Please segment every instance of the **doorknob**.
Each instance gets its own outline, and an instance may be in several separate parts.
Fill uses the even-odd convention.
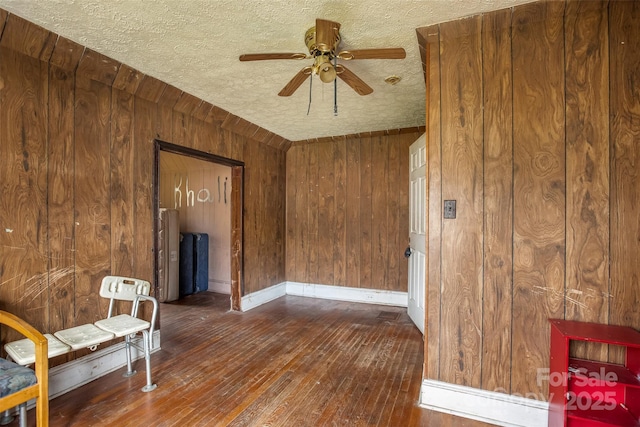
[[[411,256],[412,252],[412,250],[410,246],[408,246],[404,252],[404,254],[405,258],[409,258]]]

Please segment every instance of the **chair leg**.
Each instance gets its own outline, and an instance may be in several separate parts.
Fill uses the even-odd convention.
[[[131,338],[128,334],[126,337],[125,335],[125,348],[127,364],[127,372],[123,374],[123,377],[130,377],[136,374],[137,372],[132,368],[131,353]]]
[[[23,403],[19,405],[19,423],[20,427],[27,427],[27,403]]]
[[[146,371],[146,377],[147,383],[142,389],[143,392],[149,392],[155,389],[157,385],[152,383],[151,376],[150,346],[150,337],[148,331],[143,330],[143,340],[145,357]]]
[[[10,410],[5,410],[0,418],[0,425],[6,425],[10,423],[14,420],[14,416],[11,414]]]

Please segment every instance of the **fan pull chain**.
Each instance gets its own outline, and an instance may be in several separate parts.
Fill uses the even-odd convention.
[[[310,83],[309,94],[309,99],[307,115],[309,115],[311,105],[312,93],[312,88],[313,74],[311,74],[309,79]]]

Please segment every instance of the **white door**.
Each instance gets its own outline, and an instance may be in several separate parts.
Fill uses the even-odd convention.
[[[408,315],[424,336],[425,314],[425,285],[426,261],[426,134],[424,134],[410,146],[410,177],[409,230],[410,246],[405,254],[408,258]]]

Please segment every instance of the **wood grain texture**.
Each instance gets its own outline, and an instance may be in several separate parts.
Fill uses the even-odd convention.
[[[244,251],[243,244],[243,228],[242,213],[244,208],[243,201],[243,174],[244,170],[243,166],[234,166],[232,169],[232,190],[231,237],[231,310],[241,310],[240,304],[241,298],[244,291],[243,287],[244,281],[244,266],[243,255]]]
[[[566,241],[566,304],[565,319],[609,324],[609,188],[609,68],[607,2],[595,1],[569,1],[565,12],[566,122],[566,198],[566,215],[568,223]],[[573,355],[577,357],[606,361],[608,354],[607,347],[603,345],[576,343]]]
[[[249,284],[249,289],[258,290],[284,281],[284,257],[285,155],[283,151],[248,138],[255,126],[242,121],[238,129],[221,130],[219,119],[230,114],[190,96],[175,88],[66,39],[58,37],[32,24],[5,26],[8,14],[3,10],[0,19],[4,30],[0,35],[0,171],[5,189],[0,196],[3,211],[11,217],[1,217],[4,231],[1,235],[0,299],[11,311],[24,317],[45,333],[93,321],[105,314],[106,308],[97,296],[98,285],[105,274],[131,274],[150,281],[154,278],[154,243],[153,180],[154,138],[160,138],[243,161],[247,157],[247,169],[259,171],[264,179],[252,182],[261,195],[244,214],[257,218],[254,224],[259,240],[249,242],[257,248],[256,258],[242,258],[242,216],[234,225],[234,291],[238,302],[244,268],[256,277]],[[234,178],[238,191],[233,194],[242,203],[242,171],[241,167]],[[270,136],[276,145],[285,147],[283,140]],[[246,151],[249,141],[256,150]],[[15,218],[21,218],[20,226],[14,225]],[[174,110],[175,106],[189,115]]]
[[[261,213],[258,207],[262,199],[261,176],[261,170],[247,167],[244,177],[245,204],[244,217],[244,227],[245,239],[244,256],[248,259],[253,260],[257,268],[244,270],[244,293],[248,294],[260,289],[258,285],[262,273],[260,264],[262,260],[260,252],[263,244],[263,236],[261,236]],[[260,154],[257,143],[244,144],[244,158],[250,162],[257,158]]]
[[[2,34],[5,27],[6,23],[9,13],[5,10],[0,8],[0,35]]]
[[[76,311],[74,317],[77,324],[92,323],[107,315],[107,305],[98,294],[100,280],[111,272],[111,239],[110,154],[111,104],[111,88],[82,74],[78,74],[76,86],[74,131],[75,135],[75,198],[76,270]]]
[[[386,138],[380,136],[372,138],[371,157],[372,168],[371,173],[371,211],[365,214],[371,215],[371,288],[376,289],[386,289],[389,278],[388,273],[388,245],[389,237],[388,210],[388,191],[387,184],[389,177],[389,148]]]
[[[609,6],[610,88],[610,108],[611,116],[610,129],[611,151],[611,228],[611,269],[609,311],[609,320],[611,324],[627,325],[640,330],[640,313],[637,308],[640,297],[640,274],[637,260],[640,253],[640,201],[638,197],[640,193],[640,182],[638,172],[638,162],[640,162],[640,147],[638,140],[640,133],[640,96],[637,83],[640,79],[640,49],[636,41],[640,33],[640,5],[636,2],[611,2]],[[621,348],[612,347],[610,357],[613,362],[620,363],[623,357]]]
[[[334,202],[333,247],[333,283],[338,286],[347,286],[346,277],[346,214],[346,143],[344,137],[335,138],[333,145],[332,161],[334,169]]]
[[[51,52],[56,35],[14,14],[9,14],[7,18],[5,27],[2,33],[2,39],[0,42],[0,46],[19,52],[35,59],[40,59],[46,62],[50,59]]]
[[[481,86],[482,70],[481,17],[477,16],[441,26],[440,32],[442,103],[442,199],[447,200],[457,200],[457,215],[455,219],[443,220],[442,233],[442,300],[441,315],[442,319],[440,376],[443,381],[475,387],[480,387],[481,367],[479,355],[482,351],[482,274],[483,270],[482,249],[483,196],[482,179],[482,95]]]
[[[565,242],[565,149],[564,69],[563,65],[564,51],[563,22],[564,2],[541,2],[521,6],[513,11],[513,74],[514,166],[514,274],[512,352],[512,393],[547,393],[547,387],[536,379],[537,370],[549,364],[549,318],[562,318],[564,314]]]
[[[111,119],[110,187],[111,229],[111,274],[128,277],[133,275],[135,262],[134,253],[134,244],[135,224],[133,220],[135,207],[134,202],[134,158],[133,135],[134,111],[134,96],[122,90],[113,89],[112,94]]]
[[[440,61],[440,35],[438,26],[426,27],[429,59],[428,77],[429,81],[428,106],[427,114],[429,126],[427,130],[428,176],[429,183],[427,196],[429,221],[428,226],[428,266],[426,291],[428,303],[426,307],[427,315],[425,328],[428,339],[425,344],[427,348],[426,355],[427,365],[425,369],[425,378],[439,379],[440,365],[440,336],[441,326],[440,322],[441,304],[441,272],[440,267],[442,260],[441,247],[442,225],[442,173],[441,110],[440,94],[441,88]]]
[[[358,243],[360,247],[360,264],[359,268],[360,274],[360,288],[373,288],[372,273],[373,232],[372,225],[372,211],[374,208],[372,198],[372,184],[373,176],[372,153],[372,137],[368,136],[360,139],[360,190],[359,209],[360,235]]]
[[[121,64],[120,63],[97,52],[87,48],[86,47],[78,65],[78,75],[82,75],[84,78],[96,81],[108,86],[112,85],[115,79]]]
[[[509,9],[483,15],[482,49],[484,124],[484,189],[484,258],[482,388],[492,391],[510,392],[511,331],[513,279],[512,263],[513,221],[513,157],[512,100],[513,94],[511,54],[511,12]]]
[[[409,182],[408,174],[404,182],[402,172],[408,172],[409,168],[408,161],[409,154],[402,149],[406,147],[407,142],[407,138],[400,138],[388,145],[388,167],[389,173],[387,179],[387,225],[388,229],[387,246],[387,279],[385,284],[388,286],[392,283],[392,278],[399,278],[401,266],[407,262],[403,255],[405,247],[408,242],[408,226],[405,230],[401,225],[401,214],[408,214],[409,210],[408,204],[404,204],[404,196],[408,201],[408,186],[402,185],[405,182]],[[409,223],[407,217],[402,225]]]
[[[310,267],[314,258],[311,254],[317,251],[317,276],[313,276],[313,268],[310,268],[312,274],[309,278],[309,283],[334,284],[333,262],[335,213],[335,185],[332,142],[312,144],[308,148],[311,153],[317,153],[317,162],[309,161],[309,186],[310,190],[309,213],[311,231],[309,235],[310,255]],[[316,205],[311,201],[315,192]],[[311,174],[315,165],[316,173]]]
[[[47,207],[47,145],[41,142],[46,140],[48,116],[46,105],[48,94],[46,65],[38,60],[0,47],[0,137],[0,158],[4,165],[0,169],[0,180],[2,187],[0,194],[0,223],[2,227],[0,234],[0,308],[18,316],[40,330],[48,328],[49,313]],[[1,340],[14,339],[20,336],[15,332],[3,327]]]
[[[153,210],[153,193],[149,191],[153,184],[153,169],[148,166],[153,163],[154,153],[154,136],[159,133],[158,108],[156,104],[144,98],[136,96],[134,100],[133,158],[133,217],[132,217],[135,242],[132,255],[134,260],[133,273],[135,277],[150,281],[154,279],[154,255],[153,251],[154,239],[153,233],[155,216]]]
[[[75,72],[84,51],[84,47],[70,40],[63,37],[58,37],[58,38],[51,56],[50,64],[66,71]]]
[[[154,103],[158,102],[163,92],[167,85],[163,82],[148,75],[144,75],[135,93],[136,96],[143,99]]]
[[[360,196],[360,145],[358,139],[354,138],[346,138],[346,202],[345,211],[346,233],[346,273],[345,282],[347,286],[356,287],[360,287],[360,276],[359,272],[360,258],[360,206],[359,202]]]
[[[308,223],[307,219],[308,211],[309,185],[307,177],[308,171],[308,146],[300,146],[295,149],[296,155],[294,164],[299,166],[296,173],[296,180],[295,185],[296,191],[295,200],[288,203],[295,203],[296,213],[296,230],[295,253],[295,259],[296,263],[294,281],[305,282],[309,281],[308,244]],[[288,164],[287,167],[291,167],[294,165]]]
[[[324,283],[325,277],[329,273],[327,261],[329,254],[331,241],[329,237],[319,231],[328,229],[327,225],[333,212],[329,211],[328,206],[333,201],[328,199],[327,188],[332,189],[333,185],[327,187],[325,177],[327,169],[330,165],[327,150],[329,149],[328,145],[311,144],[306,147],[307,172],[305,185],[297,191],[307,193],[307,211],[299,214],[306,220],[307,265],[307,273],[306,282],[311,283]],[[320,169],[322,164],[322,173]]]
[[[394,134],[360,137],[339,137],[293,145],[287,153],[287,253],[286,280],[337,286],[356,287],[407,292],[407,263],[403,256],[408,234],[408,146],[421,134],[417,130],[413,132],[399,132]]]
[[[75,143],[74,136],[71,130],[74,128],[74,89],[75,79],[73,73],[64,69],[51,66],[49,70],[49,109],[48,132],[49,137],[48,156],[48,216],[47,227],[48,231],[49,273],[49,331],[58,331],[75,325],[74,321],[75,305],[75,243],[76,239],[74,221],[74,185],[75,159],[73,154]]]
[[[136,93],[139,86],[144,77],[142,73],[124,64],[122,64],[119,68],[113,83],[113,88],[115,89],[124,91],[132,95]]]

